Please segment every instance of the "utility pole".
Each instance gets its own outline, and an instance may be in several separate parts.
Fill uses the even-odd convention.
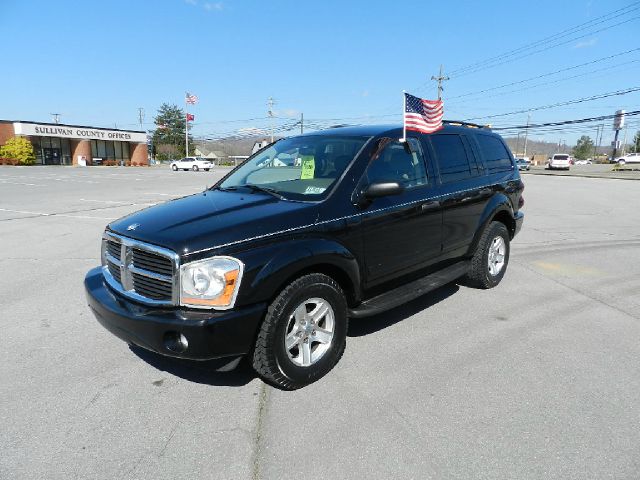
[[[598,125],[596,129],[596,134],[594,144],[593,160],[595,161],[597,156],[597,151],[598,145],[597,147],[599,134],[600,129],[600,125]]]
[[[273,134],[274,127],[273,129],[273,111],[274,99],[271,97],[269,97],[268,102],[269,109],[268,111],[268,115],[270,119],[270,131],[271,143],[275,142],[274,141]]]
[[[527,153],[527,144],[528,132],[528,128],[530,121],[530,113],[528,113],[527,122],[527,127],[525,131],[524,148],[524,152],[523,156],[526,157]]]
[[[442,82],[451,79],[447,76],[443,76],[443,66],[441,63],[440,67],[440,71],[438,76],[433,76],[432,75],[431,80],[436,80],[438,83],[438,100],[442,100],[442,90],[443,92]]]
[[[140,107],[138,109],[138,113],[140,128],[140,130],[143,130],[143,122],[145,117],[144,108]]]
[[[304,132],[304,115],[305,114],[301,113],[300,128],[300,133],[303,134]]]
[[[622,147],[621,155],[624,156],[626,152],[626,148],[627,134],[628,124],[626,124],[625,127],[623,140]]]
[[[604,128],[604,122],[603,122],[600,127],[600,133],[597,146],[597,150],[599,150],[601,145]]]
[[[53,117],[53,121],[55,124],[59,124],[59,119],[61,114],[57,113],[51,113],[52,117]]]

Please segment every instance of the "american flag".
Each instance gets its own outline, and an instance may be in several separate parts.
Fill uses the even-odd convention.
[[[440,100],[425,100],[405,93],[405,104],[404,121],[406,130],[411,130],[426,133],[432,133],[442,128],[443,108],[443,102]]]
[[[195,95],[191,94],[187,92],[186,94],[185,101],[188,104],[196,104],[198,101],[198,97]]]
[[[193,121],[195,120],[195,116],[193,114],[187,113],[186,116],[186,120],[189,121]]]

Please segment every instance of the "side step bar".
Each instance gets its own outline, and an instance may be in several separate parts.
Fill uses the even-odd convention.
[[[454,264],[442,270],[391,290],[369,299],[362,302],[356,307],[348,311],[349,316],[355,318],[359,318],[371,316],[399,306],[455,280],[461,277],[467,273],[470,267],[470,261],[466,260]]]

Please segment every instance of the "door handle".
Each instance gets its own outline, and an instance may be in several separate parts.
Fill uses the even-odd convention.
[[[440,202],[438,201],[429,201],[431,202],[427,202],[420,205],[420,210],[423,212],[436,209],[440,207]]]

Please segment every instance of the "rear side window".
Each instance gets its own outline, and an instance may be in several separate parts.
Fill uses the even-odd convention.
[[[489,174],[493,173],[509,171],[513,168],[510,156],[503,143],[497,137],[479,134],[476,137],[480,151],[485,160]]]
[[[437,159],[442,183],[449,183],[470,178],[477,175],[475,165],[472,165],[462,141],[459,135],[445,134],[433,134],[429,136]]]

